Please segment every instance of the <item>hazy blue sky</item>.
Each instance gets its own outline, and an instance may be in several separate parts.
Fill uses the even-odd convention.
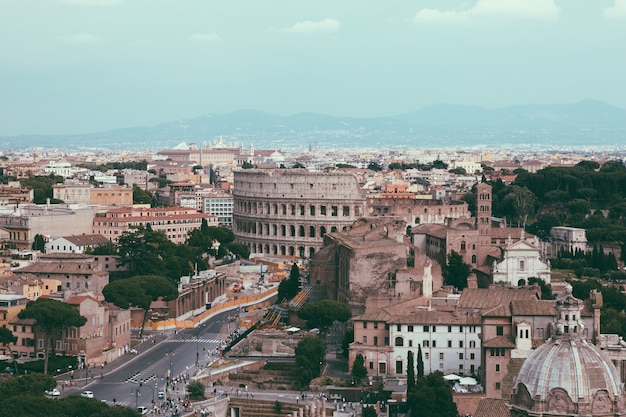
[[[37,133],[44,134],[86,133],[131,126],[151,126],[161,122],[242,109],[254,109],[285,115],[300,112],[314,112],[343,116],[383,116],[409,112],[434,103],[475,104],[490,108],[533,103],[568,103],[594,98],[626,109],[626,0],[169,0],[0,0],[0,136]]]

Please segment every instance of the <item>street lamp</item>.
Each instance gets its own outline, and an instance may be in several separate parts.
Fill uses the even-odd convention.
[[[170,386],[173,380],[173,374],[172,376],[173,370],[172,358],[174,354],[172,351],[170,351],[165,354],[169,356],[169,372],[167,380],[167,385]]]
[[[199,364],[199,339],[197,334],[196,336],[196,366],[200,365]]]
[[[140,392],[140,388],[144,386],[142,382],[139,382],[138,386],[137,386],[135,394],[136,398],[136,401],[135,408],[138,408],[138,398],[141,394]],[[153,387],[147,384],[145,386],[151,389],[152,393],[152,404],[154,405],[155,402],[154,389]]]

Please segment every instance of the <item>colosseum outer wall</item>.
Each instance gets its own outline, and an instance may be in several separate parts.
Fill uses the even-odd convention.
[[[272,169],[266,170],[254,169],[242,170],[234,171],[233,195],[234,199],[233,216],[233,230],[238,242],[246,244],[252,253],[261,253],[273,255],[298,256],[308,258],[321,249],[323,237],[326,233],[345,230],[352,222],[365,214],[366,201],[362,193],[356,175],[343,172],[312,172],[302,169]]]

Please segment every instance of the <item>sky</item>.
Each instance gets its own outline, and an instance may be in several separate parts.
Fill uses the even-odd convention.
[[[126,127],[152,126],[165,122],[250,108],[283,116],[307,111],[337,116],[372,117],[408,113],[433,104],[444,103],[497,108],[521,104],[571,103],[590,98],[626,109],[626,0],[168,0],[0,0],[0,136],[91,133]]]

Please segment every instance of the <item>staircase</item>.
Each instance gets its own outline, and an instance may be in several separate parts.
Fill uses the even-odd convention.
[[[311,293],[312,289],[310,285],[307,285],[289,302],[289,306],[297,309],[301,307],[308,300]]]

